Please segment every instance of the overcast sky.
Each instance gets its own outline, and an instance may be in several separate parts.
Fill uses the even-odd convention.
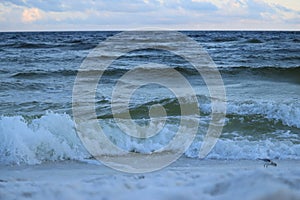
[[[255,30],[259,29],[278,30],[300,30],[300,0],[49,0],[45,1],[41,0],[1,0],[0,5],[0,31],[29,31],[52,30],[116,30],[139,29],[148,28],[152,29],[159,28],[167,29],[186,30],[223,30],[234,29],[243,30],[248,29]]]

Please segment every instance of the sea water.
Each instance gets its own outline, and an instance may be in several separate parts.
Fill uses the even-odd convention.
[[[227,106],[225,124],[220,138],[205,159],[255,159],[263,157],[279,159],[300,159],[300,32],[262,31],[182,31],[183,34],[199,43],[214,61],[222,77],[226,91]],[[37,164],[49,161],[74,160],[84,160],[92,157],[78,137],[72,113],[72,92],[76,76],[81,64],[91,51],[108,38],[120,32],[22,32],[0,33],[0,164]],[[199,110],[199,128],[193,142],[183,156],[198,159],[198,154],[210,121],[211,101],[205,82],[199,73],[181,57],[159,49],[138,49],[116,59],[103,74],[96,89],[95,106],[98,121],[107,136],[114,144],[127,151],[148,154],[167,145],[178,129],[181,116],[180,104],[176,96],[167,88],[154,84],[143,85],[134,92],[129,103],[130,114],[137,124],[147,124],[149,120],[149,109],[154,105],[160,104],[165,108],[167,115],[166,123],[161,133],[146,139],[134,138],[123,133],[116,123],[111,108],[113,90],[120,78],[132,68],[151,62],[167,66],[176,70],[186,78],[196,92]],[[168,72],[161,68],[160,79],[168,79]],[[177,81],[170,79],[170,84],[176,87],[180,87]],[[175,41],[171,44],[181,46],[181,42]],[[126,43],[122,44],[126,49]]]

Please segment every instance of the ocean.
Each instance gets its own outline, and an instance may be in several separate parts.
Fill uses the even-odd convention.
[[[0,32],[0,165],[31,165],[72,160],[82,162],[88,162],[94,158],[85,147],[78,136],[72,109],[72,99],[74,84],[80,67],[90,52],[105,40],[120,33],[112,31],[100,31],[96,32]],[[211,160],[255,160],[259,158],[266,158],[283,160],[300,159],[300,31],[181,31],[182,34],[195,41],[205,50],[214,62],[221,75],[226,92],[226,115],[221,135],[216,144],[204,159]],[[127,53],[112,62],[102,75],[95,92],[95,107],[97,119],[104,132],[112,143],[125,151],[143,154],[149,154],[162,148],[171,140],[178,129],[182,115],[179,101],[169,88],[152,83],[139,87],[133,92],[128,105],[131,117],[138,124],[149,124],[149,110],[154,105],[162,105],[166,110],[165,126],[157,135],[147,138],[137,138],[124,134],[114,119],[111,106],[113,89],[121,77],[136,66],[154,63],[172,68],[182,75],[194,89],[200,112],[197,116],[199,127],[191,144],[182,155],[187,158],[198,159],[198,155],[211,118],[211,99],[203,77],[185,60],[171,52],[155,49],[141,48]],[[177,80],[170,79],[169,70],[159,69],[158,79],[169,81],[170,85],[175,88],[181,87]],[[167,38],[177,49],[183,45],[178,41]],[[138,72],[151,80],[147,68]],[[120,43],[119,46],[126,48],[126,43]],[[133,34],[132,40],[136,40]],[[143,41],[149,43],[154,41]]]

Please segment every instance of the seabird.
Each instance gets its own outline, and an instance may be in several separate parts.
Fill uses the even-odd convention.
[[[259,160],[261,160],[265,162],[264,167],[266,168],[270,165],[276,167],[277,165],[277,163],[276,163],[271,160],[266,158],[262,159],[259,158]]]

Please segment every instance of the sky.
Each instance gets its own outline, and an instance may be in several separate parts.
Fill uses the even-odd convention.
[[[154,29],[179,30],[300,30],[300,0],[49,0],[45,1],[41,0],[0,0],[0,31],[53,31],[76,30],[131,30]]]

